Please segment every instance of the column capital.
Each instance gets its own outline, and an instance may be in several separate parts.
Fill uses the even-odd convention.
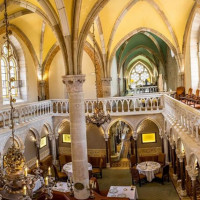
[[[100,79],[102,80],[103,87],[104,86],[110,86],[112,79],[111,77],[108,77]]]
[[[85,83],[85,75],[64,75],[66,76],[62,76],[63,82],[66,86],[67,90],[68,93],[81,92],[83,91],[83,86],[82,88],[84,81]]]
[[[44,80],[39,80],[39,85],[41,86],[45,86],[46,85],[46,81]]]

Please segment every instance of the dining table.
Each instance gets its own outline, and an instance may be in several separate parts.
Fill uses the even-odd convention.
[[[72,177],[73,171],[72,166],[72,162],[68,162],[70,163],[67,163],[63,166],[62,171],[63,172],[67,174],[69,178]],[[88,170],[92,170],[92,166],[89,162],[88,165]]]
[[[107,195],[107,197],[114,197],[121,198],[119,197],[124,198],[126,198],[124,197],[131,199],[129,200],[134,200],[138,199],[138,197],[137,188],[134,186],[111,186]]]
[[[159,172],[161,165],[157,162],[149,161],[145,161],[147,162],[142,162],[137,165],[137,167],[136,167],[140,174],[142,174],[146,175],[147,181],[151,182],[155,177],[155,174]]]

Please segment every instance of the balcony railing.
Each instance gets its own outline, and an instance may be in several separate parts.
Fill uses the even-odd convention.
[[[148,95],[142,95],[127,97],[122,97],[100,98],[99,102],[105,112],[110,112],[110,116],[120,116],[129,115],[146,114],[161,113],[163,109],[163,94],[150,94]],[[50,115],[61,116],[59,115],[69,116],[69,103],[67,99],[59,99],[55,100],[49,100],[25,104],[15,105],[14,120],[16,124],[21,124],[46,115]],[[7,107],[3,107],[0,111],[0,129],[9,127],[11,122],[10,119],[10,109],[7,105]],[[91,99],[85,99],[85,111],[86,115],[93,113],[96,101],[97,100]]]
[[[109,112],[111,116],[133,115],[140,114],[158,113],[162,112],[163,106],[163,98],[161,94],[156,94],[152,95],[142,95],[126,97],[121,97],[101,98],[99,99],[99,103],[104,111],[105,112]],[[65,100],[51,100],[53,109],[53,113],[58,114],[69,114],[69,103],[67,99],[63,99]],[[96,100],[92,99],[86,99],[85,102],[85,111],[86,115],[93,113],[95,108]]]
[[[166,117],[168,117],[186,132],[196,139],[196,141],[200,141],[199,134],[200,115],[200,111],[177,100],[167,95],[165,95],[163,96],[164,102],[164,112]]]

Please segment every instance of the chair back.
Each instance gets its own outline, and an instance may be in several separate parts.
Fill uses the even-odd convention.
[[[188,95],[192,95],[192,93],[193,89],[191,88],[189,88],[188,93]]]
[[[132,180],[139,181],[140,177],[139,178],[139,173],[137,169],[133,167],[132,169],[131,167],[131,172]]]
[[[100,170],[102,170],[103,164],[103,158],[100,158],[100,162],[99,166]]]
[[[65,155],[60,155],[59,158],[59,163],[61,167],[67,163]]]
[[[99,194],[100,194],[99,185],[96,177],[92,177],[91,179],[90,177],[90,184],[94,183],[96,187],[95,189],[94,187],[94,191],[98,193]]]
[[[169,165],[165,165],[163,168],[163,176],[166,175],[170,174],[169,173]]]
[[[136,156],[135,155],[131,155],[130,158],[131,167],[132,167],[137,164],[136,160]]]
[[[164,153],[160,153],[158,156],[158,162],[163,164],[164,166],[165,162],[165,154]]]
[[[196,97],[198,98],[200,94],[200,90],[198,88],[196,91]]]
[[[55,180],[58,181],[59,179],[58,173],[57,169],[55,165],[52,165],[53,167],[54,172],[55,176]]]
[[[176,92],[176,99],[178,99],[179,101],[180,97],[181,96],[185,96],[185,87],[177,87]]]

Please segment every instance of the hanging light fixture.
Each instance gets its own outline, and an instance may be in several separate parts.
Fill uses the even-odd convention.
[[[96,45],[95,39],[94,22],[93,24],[93,49],[94,59],[95,75],[95,81],[96,93],[96,97],[97,99],[95,103],[94,101],[94,111],[92,115],[90,115],[86,116],[86,121],[87,123],[91,123],[99,127],[106,122],[108,122],[112,119],[111,118],[108,111],[106,115],[103,109],[103,103],[98,101],[98,95],[97,78],[97,70],[96,57],[96,53],[95,49]]]
[[[50,199],[53,197],[52,192],[52,188],[54,184],[54,181],[50,174],[44,179],[42,176],[42,171],[39,166],[35,169],[33,171],[35,175],[28,175],[27,171],[27,167],[25,165],[25,158],[19,147],[17,147],[15,140],[15,128],[14,115],[15,109],[13,104],[17,101],[13,96],[12,91],[14,89],[15,79],[12,75],[11,71],[12,67],[10,63],[10,59],[13,55],[10,49],[11,42],[10,41],[10,36],[12,32],[9,28],[9,24],[7,10],[7,0],[4,0],[5,11],[4,16],[4,20],[6,32],[4,38],[6,41],[7,54],[8,66],[7,64],[8,77],[7,81],[8,87],[8,91],[10,106],[10,119],[11,123],[10,127],[11,131],[12,145],[8,148],[7,152],[3,156],[3,166],[0,167],[0,199],[12,199],[31,200],[33,196],[34,192],[33,191],[35,187],[37,181],[40,180],[41,184],[40,190],[37,191],[41,193],[37,195],[45,195],[46,199]]]

